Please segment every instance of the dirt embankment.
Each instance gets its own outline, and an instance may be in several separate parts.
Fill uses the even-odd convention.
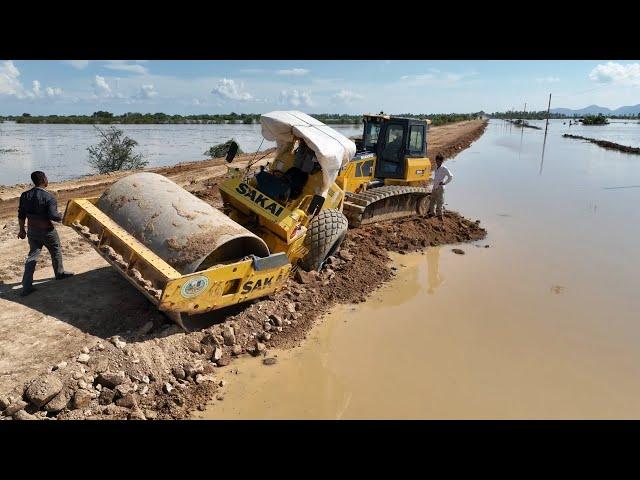
[[[17,256],[24,259],[25,245],[15,238],[15,220],[0,235],[0,259],[0,267],[5,269],[0,287],[0,409],[2,418],[30,419],[109,418],[149,419],[158,418],[187,418],[194,409],[224,399],[224,384],[234,378],[221,378],[217,371],[239,355],[261,355],[266,365],[275,360],[267,354],[272,347],[288,347],[299,344],[316,321],[336,303],[362,302],[375,289],[394,276],[387,251],[409,252],[429,246],[478,240],[486,235],[485,229],[454,212],[446,212],[444,221],[414,217],[351,229],[342,249],[320,274],[297,272],[282,291],[268,298],[187,319],[190,334],[183,333],[156,310],[90,247],[68,228],[59,228],[66,249],[65,266],[76,272],[76,276],[60,282],[50,280],[48,254],[39,263],[37,292],[25,298],[19,296],[19,278],[22,264],[7,266]],[[438,146],[446,156],[451,156],[480,136],[484,129],[482,125],[472,125],[452,137],[451,143]],[[209,178],[188,184],[198,196],[217,206],[217,178]]]
[[[471,120],[429,128],[428,141],[427,153],[430,158],[434,158],[438,154],[442,154],[445,159],[453,157],[468,147],[483,134],[488,124],[487,120]]]

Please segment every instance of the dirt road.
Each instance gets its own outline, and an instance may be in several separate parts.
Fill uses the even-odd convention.
[[[57,418],[185,418],[189,411],[220,394],[224,383],[213,377],[216,367],[228,364],[233,356],[247,353],[262,354],[271,346],[289,346],[297,344],[320,316],[336,303],[365,301],[366,295],[394,275],[388,264],[387,250],[409,251],[433,245],[482,239],[486,232],[476,224],[450,211],[442,224],[419,218],[368,226],[350,231],[341,256],[319,275],[301,276],[275,297],[188,319],[193,334],[180,333],[70,228],[58,227],[63,246],[65,268],[75,272],[77,276],[58,282],[52,277],[49,254],[43,253],[35,274],[37,292],[26,298],[19,297],[19,286],[27,245],[16,237],[18,222],[14,219],[0,221],[0,401],[17,403],[30,379],[53,371],[55,364],[67,363],[49,374],[62,380],[64,388],[57,394],[67,400],[63,407],[48,413],[31,405],[24,407],[29,415]],[[228,169],[221,159],[154,170],[167,176],[215,206],[219,206],[216,184]],[[431,129],[430,155],[441,152],[448,158],[467,147],[483,133],[486,122],[471,121]],[[73,196],[96,195],[121,175],[86,178],[54,185],[62,207],[65,199]],[[120,389],[117,395],[102,401],[104,387],[99,375],[123,371],[129,390]],[[2,214],[15,216],[15,202],[21,188],[10,188],[0,192],[3,198]],[[88,395],[87,408],[73,407],[75,396]],[[227,341],[232,327],[233,342]],[[248,159],[239,159],[240,166]]]

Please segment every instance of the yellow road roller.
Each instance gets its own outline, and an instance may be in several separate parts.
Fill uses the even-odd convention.
[[[291,265],[285,253],[271,253],[264,241],[219,211],[163,176],[153,173],[143,172],[133,174],[117,181],[99,197],[69,200],[62,223],[73,228],[95,247],[97,252],[155,305],[184,329],[181,313],[197,314],[271,294],[283,286],[289,276]]]

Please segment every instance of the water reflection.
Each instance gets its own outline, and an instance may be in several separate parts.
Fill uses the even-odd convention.
[[[225,394],[226,400],[211,406],[199,417],[208,419],[225,418],[262,419],[341,419],[349,409],[353,394],[347,382],[335,373],[335,363],[329,354],[335,346],[336,338],[336,329],[342,329],[341,323],[328,321],[321,330],[314,332],[307,342],[311,348],[304,351],[294,350],[271,352],[277,356],[278,361],[274,366],[265,367],[260,358],[240,358],[231,366],[220,371],[221,375],[232,380]],[[235,370],[240,375],[234,376]]]
[[[444,277],[440,275],[439,269],[440,259],[440,252],[441,246],[429,247],[426,252],[428,276],[428,289],[426,293],[433,294],[438,287],[444,282]]]
[[[547,137],[547,133],[548,121],[545,130],[544,139],[542,149],[541,161],[540,166],[539,175],[542,175],[543,169],[545,152]]]

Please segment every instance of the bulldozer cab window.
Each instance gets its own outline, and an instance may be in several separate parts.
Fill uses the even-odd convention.
[[[404,125],[389,125],[387,129],[386,141],[381,156],[380,172],[382,176],[389,177],[400,176],[403,174],[404,160],[404,147],[403,143],[404,135]]]
[[[364,129],[364,148],[368,150],[373,150],[378,142],[378,138],[380,130],[380,124],[372,122],[366,122]]]
[[[409,147],[409,151],[411,155],[424,155],[424,126],[420,125],[410,125]]]

